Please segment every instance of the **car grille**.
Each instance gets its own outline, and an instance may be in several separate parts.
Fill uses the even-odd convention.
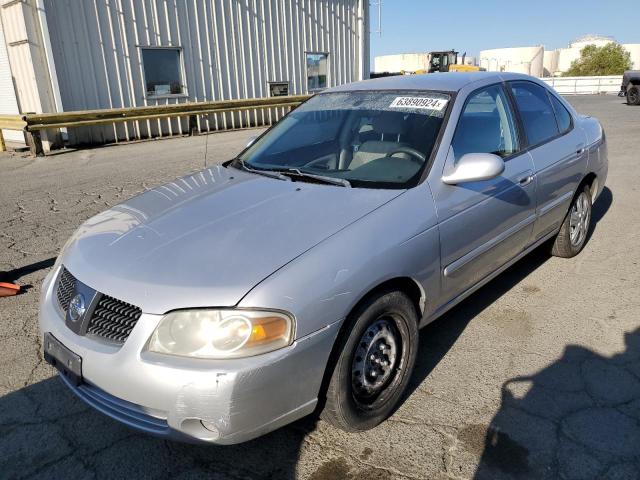
[[[107,295],[98,293],[98,301],[93,310],[86,313],[90,316],[86,332],[108,340],[115,343],[123,344],[127,339],[142,313],[141,309],[135,306]],[[56,295],[59,306],[65,314],[80,282],[64,267],[61,268]]]
[[[58,303],[61,309],[66,313],[68,309],[70,301],[73,296],[76,286],[77,281],[73,275],[65,268],[63,267],[60,275],[57,293],[57,297]]]
[[[107,339],[114,342],[123,343],[127,339],[142,313],[141,309],[135,306],[103,294],[94,310],[88,326],[87,332]]]

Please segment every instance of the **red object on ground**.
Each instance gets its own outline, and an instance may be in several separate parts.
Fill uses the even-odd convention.
[[[20,286],[12,283],[0,282],[0,297],[11,296],[16,295],[20,290]]]

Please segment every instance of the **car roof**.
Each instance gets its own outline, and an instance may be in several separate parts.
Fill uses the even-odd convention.
[[[519,79],[533,79],[535,78],[522,74],[499,72],[449,72],[445,73],[418,74],[408,75],[399,75],[366,80],[347,84],[324,90],[328,93],[352,91],[373,90],[431,90],[451,92],[456,92],[469,84],[483,80],[495,80],[496,82]]]

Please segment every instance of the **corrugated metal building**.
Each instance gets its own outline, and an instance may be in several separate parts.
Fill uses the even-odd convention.
[[[286,94],[301,94],[368,77],[369,58],[368,25],[368,0],[0,0],[0,12],[18,103],[22,112],[64,111],[168,104],[184,102],[262,97]],[[88,127],[69,131],[69,143],[97,143],[187,132],[187,119],[134,122],[105,127]],[[229,114],[199,118],[199,128],[205,130],[270,123],[279,111]],[[51,134],[47,140],[55,142]]]

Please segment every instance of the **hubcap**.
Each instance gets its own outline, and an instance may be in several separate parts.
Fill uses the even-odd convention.
[[[586,193],[582,192],[575,201],[570,212],[570,238],[571,244],[575,247],[579,247],[584,241],[588,232],[590,220],[590,211],[588,198]]]
[[[365,332],[359,341],[352,364],[352,386],[356,395],[362,397],[371,397],[383,390],[395,369],[399,344],[398,335],[392,321],[382,318],[372,324]]]

